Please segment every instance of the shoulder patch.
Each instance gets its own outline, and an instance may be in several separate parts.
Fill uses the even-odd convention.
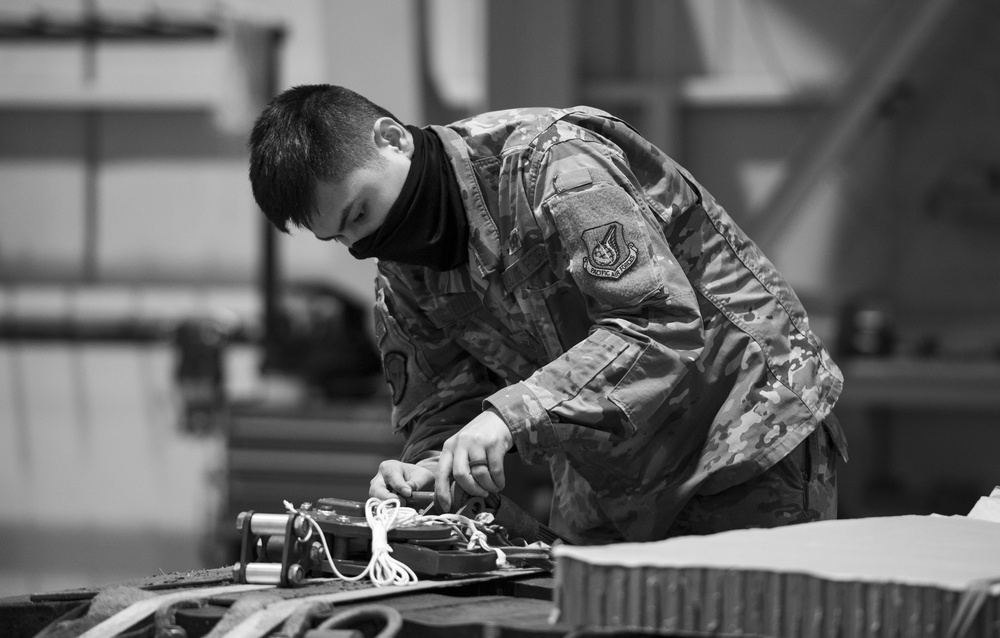
[[[384,373],[391,390],[393,406],[399,404],[405,392],[407,381],[407,359],[405,355],[399,352],[393,351],[385,354],[383,358]]]
[[[582,258],[584,270],[593,276],[614,279],[618,279],[636,263],[638,250],[634,243],[626,242],[622,224],[617,221],[583,231],[582,237],[587,249],[587,255]]]
[[[591,298],[598,308],[624,308],[638,303],[663,287],[658,267],[652,258],[648,230],[637,203],[624,189],[615,185],[596,184],[588,188],[579,189],[552,198],[549,207],[552,219],[558,230],[562,247],[562,259],[567,271],[583,294]]]

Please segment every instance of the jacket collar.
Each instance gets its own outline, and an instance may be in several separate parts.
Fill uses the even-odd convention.
[[[434,125],[429,127],[442,139],[445,151],[453,167],[462,192],[463,202],[469,219],[470,229],[469,237],[470,259],[476,266],[479,275],[484,278],[496,271],[500,265],[501,246],[500,235],[495,222],[488,209],[479,187],[465,141],[459,134],[448,128]]]

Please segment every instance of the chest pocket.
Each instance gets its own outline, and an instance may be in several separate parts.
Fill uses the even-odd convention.
[[[488,313],[476,293],[466,292],[449,295],[442,304],[428,311],[428,316],[437,327],[445,331],[470,354],[509,383],[515,383],[529,377],[542,363],[527,355],[532,347],[526,343],[519,343],[499,321]]]
[[[506,268],[502,276],[503,285],[508,294],[514,296],[526,322],[530,327],[537,342],[544,347],[547,362],[556,359],[572,346],[586,338],[590,325],[585,302],[577,289],[558,276],[551,267],[545,244],[536,244]]]
[[[536,339],[544,348],[548,361],[554,360],[587,337],[592,324],[585,299],[579,289],[566,274],[564,265],[553,263],[549,257],[549,247],[539,227],[526,232],[522,228],[514,232],[521,255],[507,265],[502,275],[502,283],[507,293],[515,298],[527,324],[531,327]],[[562,193],[591,183],[591,176],[586,169],[563,172],[555,180],[556,191]]]

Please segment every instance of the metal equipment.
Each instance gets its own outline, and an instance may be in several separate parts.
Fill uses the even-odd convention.
[[[314,504],[306,503],[294,512],[277,514],[246,511],[237,516],[237,528],[242,537],[240,559],[233,567],[233,580],[238,583],[271,584],[283,587],[300,586],[308,577],[355,576],[364,571],[373,555],[373,542],[378,543],[365,512],[366,504],[337,498],[322,498]],[[476,546],[454,525],[434,521],[385,529],[385,538],[393,558],[420,575],[434,577],[490,572],[498,569],[498,559],[524,566],[552,569],[548,545],[558,538],[510,501],[500,497],[485,499],[466,496],[456,513],[468,520],[477,519],[475,526],[488,540],[488,547],[500,548],[501,552]],[[513,525],[516,535],[499,518],[498,513]],[[416,493],[417,501],[430,493]]]
[[[527,543],[541,542],[550,545],[558,541],[564,542],[556,533],[538,521],[513,501],[500,494],[492,494],[484,498],[470,496],[459,487],[452,486],[452,502],[457,511],[473,518],[483,511],[491,514],[496,522],[504,528],[509,538],[522,540]],[[434,500],[434,493],[417,491],[413,493],[408,501],[411,505],[422,508],[434,503],[429,512],[434,513],[442,513]]]

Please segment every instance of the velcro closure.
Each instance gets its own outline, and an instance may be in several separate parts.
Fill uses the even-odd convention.
[[[525,280],[546,263],[548,258],[544,244],[537,244],[521,257],[506,268],[502,275],[502,281],[508,293]]]

